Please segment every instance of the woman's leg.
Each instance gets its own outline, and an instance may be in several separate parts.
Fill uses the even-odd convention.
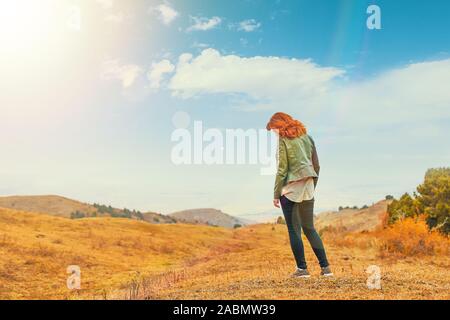
[[[324,268],[329,266],[324,246],[322,241],[314,226],[314,199],[312,200],[303,202],[298,204],[299,216],[303,230],[315,254],[319,261],[321,267]]]
[[[294,255],[297,265],[298,269],[307,269],[307,265],[305,259],[304,248],[303,243],[301,237],[301,228],[299,224],[295,223],[297,219],[294,219],[294,208],[296,204],[283,196],[280,200],[288,231],[292,251]]]

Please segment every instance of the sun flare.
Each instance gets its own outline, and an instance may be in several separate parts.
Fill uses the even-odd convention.
[[[37,47],[47,45],[51,34],[53,25],[56,19],[54,12],[56,2],[53,0],[13,0],[0,0],[0,43],[1,51],[16,54],[22,54],[30,50],[38,49]]]

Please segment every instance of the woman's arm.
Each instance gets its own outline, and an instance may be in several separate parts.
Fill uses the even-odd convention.
[[[279,141],[278,150],[278,168],[275,181],[274,192],[274,199],[280,199],[283,186],[284,186],[287,175],[288,169],[288,164],[287,149],[284,141],[280,137]]]
[[[314,169],[317,175],[318,176],[319,176],[320,170],[320,165],[318,156],[317,151],[314,140],[310,137],[312,144],[312,161]],[[319,177],[315,177],[317,178],[314,178],[314,185],[316,188],[318,181]]]

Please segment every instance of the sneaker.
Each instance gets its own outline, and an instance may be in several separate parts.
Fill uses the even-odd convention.
[[[291,277],[294,278],[309,278],[310,276],[310,275],[307,269],[297,269],[292,275]]]
[[[323,267],[325,268],[321,268],[321,276],[328,277],[333,277],[333,274],[330,268],[331,267]]]

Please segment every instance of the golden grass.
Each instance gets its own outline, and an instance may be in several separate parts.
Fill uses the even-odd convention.
[[[108,218],[92,218],[81,220],[73,220],[10,210],[0,209],[0,286],[0,299],[31,299],[48,298],[67,299],[81,297],[92,297],[118,288],[129,281],[138,272],[144,275],[149,275],[166,270],[196,256],[207,254],[211,247],[223,242],[230,237],[231,230],[188,225],[156,225],[124,219]],[[77,295],[66,288],[66,268],[70,265],[80,265],[82,274],[82,289]]]
[[[289,275],[295,268],[285,226],[266,224],[233,230],[195,225],[153,225],[142,222],[119,219],[103,218],[72,220],[15,211],[0,209],[0,284],[0,299],[89,299],[93,298],[140,299],[425,299],[450,299],[450,259],[448,251],[439,251],[449,245],[436,246],[442,239],[433,234],[423,233],[422,227],[408,225],[368,233],[348,234],[325,232],[324,237],[330,261],[336,276],[332,279],[321,279],[318,275],[320,271],[309,245],[305,242],[307,258],[313,278],[309,279],[290,279]],[[82,291],[75,293],[66,289],[66,269],[68,265],[80,265],[82,273]],[[369,290],[366,285],[367,277],[366,270],[369,265],[378,265],[382,272],[382,290]],[[397,246],[386,246],[387,243],[395,243],[399,237],[412,243],[404,248],[409,250],[424,237],[432,237],[425,241],[427,250],[414,254],[409,251],[396,252]],[[417,241],[412,239],[411,233],[420,235]],[[429,249],[432,242],[433,252]]]
[[[326,236],[325,239],[330,262],[335,275],[333,279],[319,278],[320,271],[313,253],[305,239],[307,259],[310,271],[314,275],[309,279],[290,279],[289,275],[294,271],[295,267],[290,249],[285,226],[262,225],[236,231],[245,234],[251,229],[260,238],[271,238],[272,241],[242,252],[229,252],[199,261],[195,264],[178,270],[178,278],[173,278],[174,271],[144,281],[141,298],[156,299],[361,299],[450,299],[450,257],[448,253],[439,255],[421,254],[420,259],[415,257],[397,258],[388,259],[380,254],[384,249],[376,239],[371,244],[369,240],[374,239],[374,234],[366,233],[355,239],[362,240],[358,245],[350,246],[350,241],[343,245]],[[366,284],[369,275],[366,271],[370,265],[380,266],[382,278],[382,290],[370,290]]]

